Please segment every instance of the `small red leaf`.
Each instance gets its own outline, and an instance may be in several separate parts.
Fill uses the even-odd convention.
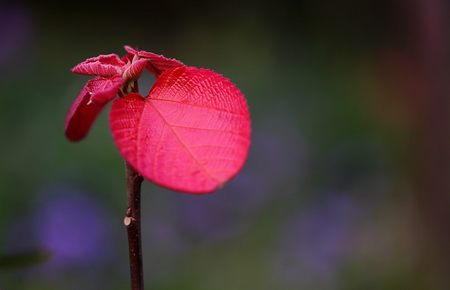
[[[185,65],[180,61],[175,59],[164,57],[163,55],[159,55],[154,53],[143,51],[139,51],[129,46],[124,46],[125,50],[129,53],[137,56],[141,58],[144,58],[149,60],[147,67],[155,76],[159,76],[163,72],[167,70],[181,66]]]
[[[115,142],[124,158],[144,177],[162,186],[175,190],[193,193],[207,193],[215,190],[236,175],[246,160],[250,143],[250,118],[246,102],[241,92],[226,78],[210,70],[181,66],[162,73],[155,83],[147,98],[134,93],[114,101],[110,115],[110,124]]]
[[[125,69],[123,73],[123,77],[126,79],[135,79],[139,77],[146,65],[148,61],[147,59],[140,59],[136,61],[129,64],[129,66]]]
[[[116,75],[121,73],[121,69],[125,64],[117,55],[113,54],[106,55],[101,55],[96,57],[90,58],[75,66],[71,71],[78,74],[89,75],[103,76],[106,77]]]
[[[89,81],[89,88],[92,95],[91,96],[90,102],[101,104],[107,103],[113,99],[122,85],[124,81],[121,76],[116,75],[110,78],[105,78],[101,77],[95,78]]]
[[[114,77],[110,79],[98,77],[88,81],[81,91],[69,110],[65,120],[65,133],[68,139],[75,142],[84,138],[98,115],[108,101],[112,100],[116,95],[122,83],[122,77]]]

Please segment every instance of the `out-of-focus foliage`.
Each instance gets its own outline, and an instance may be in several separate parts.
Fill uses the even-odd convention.
[[[312,1],[170,1],[135,1],[106,5],[92,1],[68,1],[55,6],[39,1],[0,2],[0,248],[0,261],[17,259],[17,266],[40,260],[41,255],[17,257],[12,255],[38,249],[50,254],[48,260],[30,267],[0,270],[0,290],[105,289],[128,289],[128,263],[126,236],[122,223],[126,201],[123,163],[112,141],[105,111],[84,142],[74,145],[64,138],[63,121],[69,105],[86,79],[70,74],[70,68],[91,55],[122,52],[122,45],[127,44],[183,60],[186,64],[215,69],[233,80],[246,95],[252,116],[252,144],[249,158],[241,174],[215,194],[206,196],[182,195],[145,183],[143,189],[143,246],[147,289],[183,290],[362,289],[440,289],[431,277],[446,278],[429,265],[438,265],[439,256],[445,257],[444,248],[433,247],[434,257],[422,241],[436,239],[420,231],[420,200],[416,184],[417,161],[429,156],[416,154],[414,133],[426,118],[420,118],[421,100],[409,97],[425,90],[420,72],[405,54],[408,38],[421,28],[413,26],[417,11],[405,9],[407,1]],[[148,74],[140,84],[141,92],[146,93],[154,81]]]
[[[0,269],[11,269],[29,267],[37,265],[45,262],[49,260],[50,256],[49,254],[43,251],[34,251],[30,250],[27,252],[15,253],[11,254],[7,254],[0,257]]]

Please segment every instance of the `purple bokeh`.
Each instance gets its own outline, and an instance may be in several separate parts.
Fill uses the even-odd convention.
[[[8,64],[12,63],[20,58],[22,54],[29,50],[29,42],[31,34],[32,26],[28,13],[24,7],[12,1],[0,2],[0,72],[2,67]]]
[[[90,263],[104,262],[107,256],[109,256],[111,234],[108,221],[110,220],[104,207],[87,194],[74,188],[62,186],[48,188],[43,191],[38,202],[38,207],[32,222],[37,242],[42,248],[46,249],[50,252],[52,257],[47,266],[54,270],[72,266],[83,265]]]
[[[296,127],[296,122],[292,115],[289,114],[289,110],[283,110],[283,112],[276,112],[262,120],[259,123],[253,130],[252,139],[252,146],[248,161],[248,165],[258,178],[258,182],[265,188],[269,188],[269,192],[279,188],[286,188],[286,184],[293,189],[297,184],[302,182],[308,167],[310,158],[309,149],[300,128]],[[285,194],[291,193],[286,191]]]
[[[290,219],[282,230],[274,257],[270,262],[275,277],[281,282],[292,287],[305,286],[309,284],[324,284],[331,283],[335,279],[340,267],[345,261],[351,250],[357,222],[361,215],[360,206],[355,200],[346,195],[340,194],[331,194],[327,199],[308,209],[304,209],[298,214]]]
[[[258,214],[260,209],[267,201],[269,188],[264,188],[261,184],[256,176],[245,169],[232,181],[223,189],[211,195],[198,196],[186,195],[180,195],[175,198],[176,210],[181,231],[190,238],[195,240],[212,241],[219,241],[231,238],[244,232],[250,225],[254,217]]]
[[[165,218],[151,214],[147,214],[142,217],[145,224],[143,227],[143,231],[144,239],[148,245],[148,251],[153,251],[156,253],[167,252],[166,256],[168,259],[182,255],[188,250],[188,245],[185,238],[184,238],[176,225],[171,218]]]

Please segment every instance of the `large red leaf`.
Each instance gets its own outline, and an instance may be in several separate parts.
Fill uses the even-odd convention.
[[[250,118],[246,102],[240,91],[226,78],[210,70],[181,66],[162,73],[155,83],[148,97],[144,98],[138,94],[131,94],[114,101],[110,115],[110,124],[114,140],[122,156],[144,177],[160,185],[174,190],[192,193],[207,193],[215,190],[236,175],[246,160],[250,143]]]

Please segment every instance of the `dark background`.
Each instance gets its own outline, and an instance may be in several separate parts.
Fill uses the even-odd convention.
[[[122,221],[126,204],[124,166],[110,135],[106,111],[101,115],[85,141],[74,145],[64,138],[63,121],[67,110],[87,78],[71,74],[70,69],[80,61],[99,54],[124,53],[122,46],[126,44],[182,60],[185,64],[214,69],[232,79],[246,95],[253,120],[252,146],[246,166],[238,176],[217,193],[206,196],[188,196],[162,189],[146,182],[143,188],[143,246],[147,290],[258,289],[449,289],[450,252],[449,27],[449,4],[447,0],[341,1],[131,1],[102,3],[91,1],[62,2],[58,5],[38,1],[0,2],[0,239],[0,289],[129,289],[126,236]],[[143,93],[151,87],[152,79],[148,74],[140,85]]]

